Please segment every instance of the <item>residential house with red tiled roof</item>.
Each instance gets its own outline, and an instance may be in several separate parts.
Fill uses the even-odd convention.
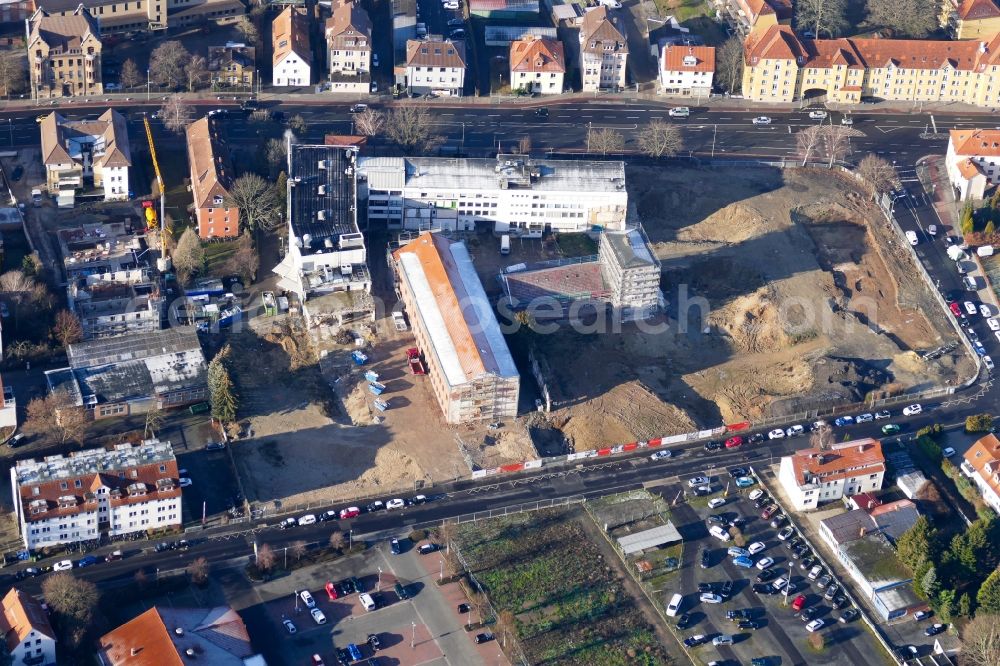
[[[208,608],[160,607],[155,606],[104,635],[100,638],[97,656],[101,666],[182,666],[193,663],[210,664],[214,666],[247,666],[264,663],[262,658],[254,652],[245,624],[239,614],[229,606]]]
[[[181,491],[177,463],[170,443],[153,439],[134,444],[127,443],[108,448],[87,449],[64,455],[48,456],[41,460],[29,459],[17,461],[11,471],[11,485],[16,520],[26,549],[32,550],[112,536],[181,526]]]
[[[117,111],[110,108],[95,120],[70,120],[55,112],[48,114],[40,124],[42,160],[46,170],[46,181],[49,192],[72,191],[103,191],[104,201],[128,200],[130,188],[129,171],[132,165],[126,119]]]
[[[44,607],[36,598],[12,586],[3,598],[0,619],[0,633],[6,643],[7,653],[11,658],[11,663],[16,665],[41,666],[48,666],[56,664],[56,637]]]
[[[711,93],[715,68],[715,47],[704,46],[667,45],[661,50],[660,65],[660,87],[663,94],[687,96],[707,96]]]
[[[962,472],[973,481],[986,503],[995,511],[1000,513],[1000,440],[994,434],[990,433],[974,443],[965,454],[961,467]]]
[[[309,21],[304,9],[288,6],[272,21],[272,78],[274,86],[309,86],[311,82],[311,66],[312,56],[309,37]]]
[[[405,84],[409,91],[421,94],[434,94],[448,96],[459,96],[463,94],[465,70],[467,65],[464,41],[438,40],[428,39],[426,40],[408,40],[406,44],[405,73]]]
[[[817,508],[821,503],[838,500],[848,496],[881,489],[886,467],[881,442],[875,439],[867,438],[832,445],[828,448],[806,448],[781,458],[778,479],[795,509],[799,511]]]
[[[1000,33],[982,41],[904,40],[850,38],[828,39],[801,39],[786,25],[775,25],[747,36],[744,46],[743,96],[753,101],[786,103],[802,99],[814,99],[843,104],[860,104],[863,98],[915,102],[956,102],[994,108],[1000,106]]]
[[[239,235],[239,208],[228,205],[229,190],[236,176],[230,160],[230,152],[219,128],[212,117],[204,117],[190,124],[186,129],[187,145],[191,187],[199,236],[204,240],[235,237]]]
[[[951,0],[942,4],[946,12],[947,25],[954,37],[959,40],[969,40],[988,39],[1000,31],[1000,3],[996,0]]]
[[[348,2],[335,8],[332,15],[325,24],[325,36],[327,47],[327,59],[331,90],[341,92],[369,92],[371,82],[372,38],[372,24],[368,13],[355,2]]]
[[[510,71],[510,84],[512,89],[527,92],[545,94],[558,94],[563,92],[563,84],[566,67],[563,44],[557,39],[529,35],[511,42],[509,55]]]
[[[982,199],[987,188],[1000,183],[1000,129],[952,129],[950,135],[946,158],[946,164],[949,178],[960,200],[971,199]]]

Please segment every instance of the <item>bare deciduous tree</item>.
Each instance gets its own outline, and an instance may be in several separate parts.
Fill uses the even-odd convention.
[[[716,80],[723,89],[731,94],[736,94],[741,92],[744,62],[744,46],[742,40],[735,35],[727,40],[718,50],[716,56]]]
[[[34,291],[36,286],[35,280],[20,270],[12,270],[0,275],[0,293],[4,294],[17,303],[20,303],[30,298]]]
[[[267,141],[265,148],[265,158],[272,173],[276,173],[286,163],[287,157],[287,148],[284,140],[272,138]]]
[[[426,151],[433,142],[429,114],[425,109],[411,104],[394,107],[386,117],[386,136],[406,153],[417,153]]]
[[[47,577],[42,584],[42,591],[47,603],[59,620],[57,624],[63,632],[63,638],[73,647],[78,646],[91,626],[94,610],[97,606],[99,596],[97,588],[93,583],[75,577],[67,573],[56,573]]]
[[[676,155],[683,148],[683,138],[679,126],[660,119],[654,119],[641,131],[637,139],[640,149],[647,155],[657,158]]]
[[[889,30],[897,37],[922,38],[927,36],[937,28],[938,4],[933,0],[867,0],[867,7],[868,15],[866,21],[867,26],[882,28]]]
[[[496,622],[497,633],[500,635],[502,647],[506,648],[508,639],[513,639],[516,634],[516,616],[509,610],[503,610],[499,612]]]
[[[26,62],[23,53],[14,53],[4,52],[0,54],[0,88],[2,88],[4,97],[9,97],[18,94],[27,88],[27,77]]]
[[[835,441],[833,428],[827,423],[824,423],[811,433],[809,439],[811,447],[823,450],[828,450]]]
[[[328,542],[330,547],[338,551],[342,551],[346,543],[346,540],[342,532],[335,531],[331,533]]]
[[[82,325],[78,317],[73,313],[68,310],[60,310],[56,315],[51,334],[54,339],[64,348],[73,343],[78,342],[83,339],[83,330]]]
[[[619,132],[610,128],[600,128],[602,129],[591,130],[588,134],[588,152],[595,153],[600,153],[604,155],[621,152],[624,146],[624,136]]]
[[[277,197],[270,183],[255,173],[247,173],[234,180],[224,203],[225,207],[237,207],[239,211],[239,217],[245,229],[251,231],[272,229],[281,221],[282,211]]]
[[[148,437],[155,434],[162,426],[165,419],[165,415],[161,409],[155,407],[146,412],[145,417],[144,436]]]
[[[243,15],[236,24],[236,28],[241,34],[247,43],[252,46],[256,44],[258,37],[258,32],[256,27],[249,17]]]
[[[967,624],[962,634],[962,654],[963,660],[974,666],[995,666],[1000,663],[1000,616],[986,613],[981,611],[976,613],[975,618]]]
[[[816,125],[812,125],[796,133],[796,137],[798,153],[802,158],[802,165],[805,166],[808,162],[816,153],[821,143],[822,126]]]
[[[70,441],[83,443],[90,423],[89,415],[84,407],[75,405],[66,393],[60,391],[41,398],[34,398],[27,404],[24,427],[27,431],[56,437],[62,445]]]
[[[385,128],[386,118],[382,112],[369,108],[354,117],[355,130],[361,135],[370,137],[380,135]]]
[[[895,168],[890,162],[873,154],[867,154],[858,164],[857,173],[861,176],[863,184],[869,191],[873,199],[877,198],[881,193],[892,191],[900,186],[900,181]]]
[[[297,134],[304,134],[306,131],[308,126],[304,117],[300,114],[295,114],[288,119],[288,127]]]
[[[847,25],[846,10],[846,0],[797,0],[794,6],[795,25],[800,30],[811,30],[817,37],[821,35],[833,37],[840,35]]]
[[[191,123],[193,119],[193,109],[178,95],[171,95],[162,105],[160,109],[160,117],[166,129],[181,135]]]
[[[185,68],[191,58],[190,54],[179,41],[166,41],[155,48],[150,55],[149,68],[149,74],[153,81],[159,85],[168,86],[176,90],[185,79]]]
[[[249,233],[242,233],[237,241],[234,253],[227,261],[224,269],[228,273],[239,275],[245,285],[249,286],[255,279],[259,266],[259,257],[253,245],[253,240]]]
[[[198,557],[188,565],[187,572],[190,577],[192,582],[197,585],[204,585],[208,580],[208,576],[210,568],[209,561],[204,557]]]
[[[187,88],[189,92],[193,92],[203,84],[209,73],[208,66],[206,58],[200,55],[193,55],[185,66],[185,73],[187,81]]]
[[[125,89],[129,89],[137,87],[144,81],[138,67],[133,59],[129,58],[124,61],[120,70],[119,79],[120,85]]]
[[[192,275],[203,267],[205,259],[204,249],[196,232],[190,226],[183,233],[171,255],[172,261],[179,280],[184,284]]]
[[[848,128],[840,125],[824,125],[822,134],[824,155],[828,161],[828,167],[832,167],[835,163],[843,160],[850,153],[850,136]]]
[[[258,546],[257,553],[256,562],[258,570],[265,572],[269,572],[274,566],[276,561],[276,557],[271,547],[266,543]]]
[[[307,545],[305,541],[301,540],[295,540],[289,547],[292,554],[296,561],[300,560],[305,553]]]

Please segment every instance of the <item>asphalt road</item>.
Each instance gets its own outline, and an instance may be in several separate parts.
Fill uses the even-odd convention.
[[[635,140],[638,130],[654,118],[668,119],[666,105],[645,101],[579,101],[548,103],[541,100],[531,107],[488,105],[428,106],[435,131],[444,138],[444,145],[470,155],[482,155],[499,150],[514,150],[523,136],[530,137],[533,153],[585,151],[589,131],[611,127],[626,136],[625,153],[637,151]],[[808,118],[809,109],[789,112],[693,107],[689,119],[669,119],[684,127],[685,154],[702,157],[771,158],[795,157],[797,150],[795,132],[820,122],[839,123],[843,113],[831,112],[826,122]],[[933,115],[929,113],[867,112],[863,107],[851,113],[854,123],[850,149],[855,157],[872,151],[903,166],[911,166],[923,155],[945,152],[945,141],[921,139],[920,135],[934,127],[942,134],[953,128],[970,128],[994,122],[986,117],[968,113]],[[304,116],[309,126],[304,140],[321,142],[326,133],[351,133],[353,126],[348,104],[267,101],[266,108]],[[39,139],[36,118],[44,111],[21,110],[0,112],[0,147],[38,145]],[[236,143],[255,143],[259,140],[251,125],[234,119],[229,122],[229,139]],[[107,107],[107,103],[53,109],[71,118],[94,118]],[[154,110],[160,102],[154,97],[148,104],[142,99],[111,104],[129,112],[135,121],[143,109]],[[234,101],[194,105],[198,115],[221,105],[233,107]],[[771,125],[755,126],[751,120],[765,112],[772,120]],[[546,117],[535,114],[538,107],[550,109]]]

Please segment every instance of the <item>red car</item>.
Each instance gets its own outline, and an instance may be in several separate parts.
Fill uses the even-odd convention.
[[[360,515],[360,509],[357,507],[347,507],[349,508],[342,509],[339,514],[340,519],[344,520],[356,517]]]
[[[743,445],[744,441],[742,436],[736,436],[728,438],[725,442],[725,448],[735,448],[739,447]]]
[[[777,512],[779,507],[774,503],[763,510],[761,514],[760,514],[762,519],[767,520],[773,515]]]
[[[805,605],[806,601],[806,597],[803,595],[798,595],[793,601],[791,607],[796,612],[800,612]]]
[[[421,358],[420,351],[416,348],[409,348],[406,352],[408,364],[413,375],[426,375],[426,369]]]
[[[949,307],[954,316],[958,318],[962,318],[963,314],[959,305],[956,301],[949,304]]]
[[[330,600],[335,600],[339,597],[334,583],[328,581],[325,586],[325,590]]]

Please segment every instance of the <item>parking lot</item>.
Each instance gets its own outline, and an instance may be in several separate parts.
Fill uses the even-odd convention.
[[[721,659],[749,663],[751,659],[763,658],[765,664],[832,664],[881,665],[888,657],[856,617],[840,623],[839,618],[852,606],[838,588],[830,590],[835,581],[822,579],[825,571],[815,572],[809,580],[811,550],[787,530],[778,536],[785,524],[776,508],[766,520],[760,516],[770,505],[766,493],[756,485],[743,489],[737,488],[729,470],[711,470],[709,485],[682,478],[682,487],[672,486],[662,490],[663,497],[673,499],[682,488],[690,501],[672,510],[685,542],[684,562],[679,583],[683,600],[678,614],[683,638],[689,640],[693,652],[704,662]],[[774,588],[776,581],[790,579],[795,589],[786,594]],[[819,648],[807,642],[811,633],[821,634],[824,640]],[[725,541],[708,533],[714,525],[718,534],[737,533]],[[747,551],[728,550],[740,542]],[[748,558],[740,563],[749,567],[739,566],[735,560],[741,554]],[[822,620],[809,631],[806,624]],[[739,524],[744,521],[738,533],[730,525]],[[767,558],[763,568],[756,566]],[[748,499],[752,492],[757,501]]]
[[[298,570],[286,577],[257,586],[253,594],[262,600],[245,614],[251,628],[279,638],[268,658],[269,663],[304,664],[316,653],[328,664],[338,664],[338,653],[354,644],[364,659],[375,657],[378,666],[495,663],[500,656],[495,640],[476,645],[475,636],[484,630],[467,632],[461,627],[467,616],[457,613],[457,603],[465,598],[456,584],[438,587],[434,582],[439,572],[439,555],[419,555],[416,543],[394,556],[383,543],[362,553],[342,560],[334,566],[318,566]],[[354,576],[360,584],[360,590],[370,595],[377,605],[372,611],[363,609],[360,592],[335,586],[336,599],[325,590],[327,582],[339,583]],[[307,589],[315,606],[322,614],[321,622],[316,620],[301,595]],[[377,650],[366,641],[373,635],[377,637]],[[399,582],[406,598],[400,598],[395,589]],[[294,635],[285,625],[286,620],[294,625]]]

